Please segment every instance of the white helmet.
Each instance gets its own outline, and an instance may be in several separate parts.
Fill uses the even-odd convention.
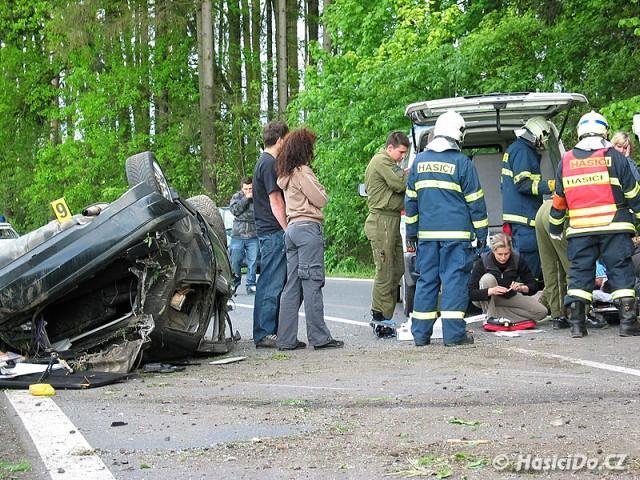
[[[578,138],[581,139],[590,136],[599,136],[606,139],[608,134],[609,126],[607,120],[601,115],[595,111],[591,111],[580,118],[577,127]]]
[[[462,142],[464,138],[465,128],[465,122],[462,116],[458,113],[452,110],[448,110],[438,117],[434,126],[433,132],[435,137],[441,136],[450,138],[458,142]]]
[[[551,125],[544,117],[540,116],[536,116],[528,119],[526,123],[524,124],[524,128],[528,130],[535,137],[537,146],[541,146],[545,145],[548,140],[553,127]]]

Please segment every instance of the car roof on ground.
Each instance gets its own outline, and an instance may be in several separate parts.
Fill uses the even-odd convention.
[[[480,128],[492,125],[494,129],[498,121],[503,128],[516,128],[524,123],[529,118],[540,115],[546,118],[551,118],[577,104],[588,104],[586,96],[575,93],[493,93],[495,94],[478,95],[440,99],[419,102],[411,104],[406,108],[405,115],[410,118],[414,125],[427,126],[433,126],[438,116],[448,110],[454,110],[464,117],[467,129]]]

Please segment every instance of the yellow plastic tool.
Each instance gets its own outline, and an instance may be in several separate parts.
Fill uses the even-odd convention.
[[[29,391],[32,395],[37,396],[51,396],[55,395],[55,389],[49,384],[40,383],[42,384],[31,384],[29,387]]]

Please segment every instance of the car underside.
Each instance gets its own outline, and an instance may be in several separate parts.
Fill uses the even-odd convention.
[[[158,185],[157,177],[161,172],[150,151],[134,156],[134,174],[127,172],[131,188],[112,204],[95,204],[65,223],[52,222],[15,240],[0,253],[0,339],[5,348],[32,357],[46,357],[54,352],[77,369],[128,372],[140,361],[176,359],[200,353],[225,353],[234,339],[226,337],[227,307],[232,285],[226,246],[221,239],[215,205],[208,197],[200,196],[184,201],[171,190]]]

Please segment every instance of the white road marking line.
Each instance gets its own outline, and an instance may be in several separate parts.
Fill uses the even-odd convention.
[[[6,396],[19,416],[32,439],[50,475],[53,480],[116,480],[114,477],[83,436],[51,398],[32,396],[28,391],[5,391]]]
[[[339,323],[349,324],[363,326],[370,328],[369,322],[356,321],[342,318],[338,317],[328,316],[323,317],[327,320]],[[251,304],[243,304],[235,303],[234,305],[237,307],[252,309],[255,307]],[[300,312],[300,315],[305,316],[304,312]]]
[[[354,278],[340,277],[327,277],[327,279],[338,281],[353,282],[358,282],[373,283],[373,279]]]
[[[640,370],[597,362],[548,353],[520,348],[506,348],[510,350],[527,355],[538,356],[555,359],[567,362],[599,369],[636,376],[640,377]]]
[[[356,391],[360,389],[356,388],[335,387],[319,386],[308,386],[298,385],[276,384],[259,383],[245,382],[253,385],[270,387],[289,388],[301,389],[320,390],[325,390],[348,391]]]
[[[333,322],[347,324],[363,326],[369,328],[370,328],[370,322],[358,321],[352,320],[339,317],[327,316],[325,314],[325,319]],[[485,316],[484,314],[479,314],[481,315],[477,315],[465,318],[466,324],[479,322],[484,320]],[[243,308],[252,309],[255,307],[251,304],[246,304],[234,303],[234,306]],[[441,325],[441,320],[437,319],[436,324]],[[305,316],[305,312],[300,312],[300,316]]]

